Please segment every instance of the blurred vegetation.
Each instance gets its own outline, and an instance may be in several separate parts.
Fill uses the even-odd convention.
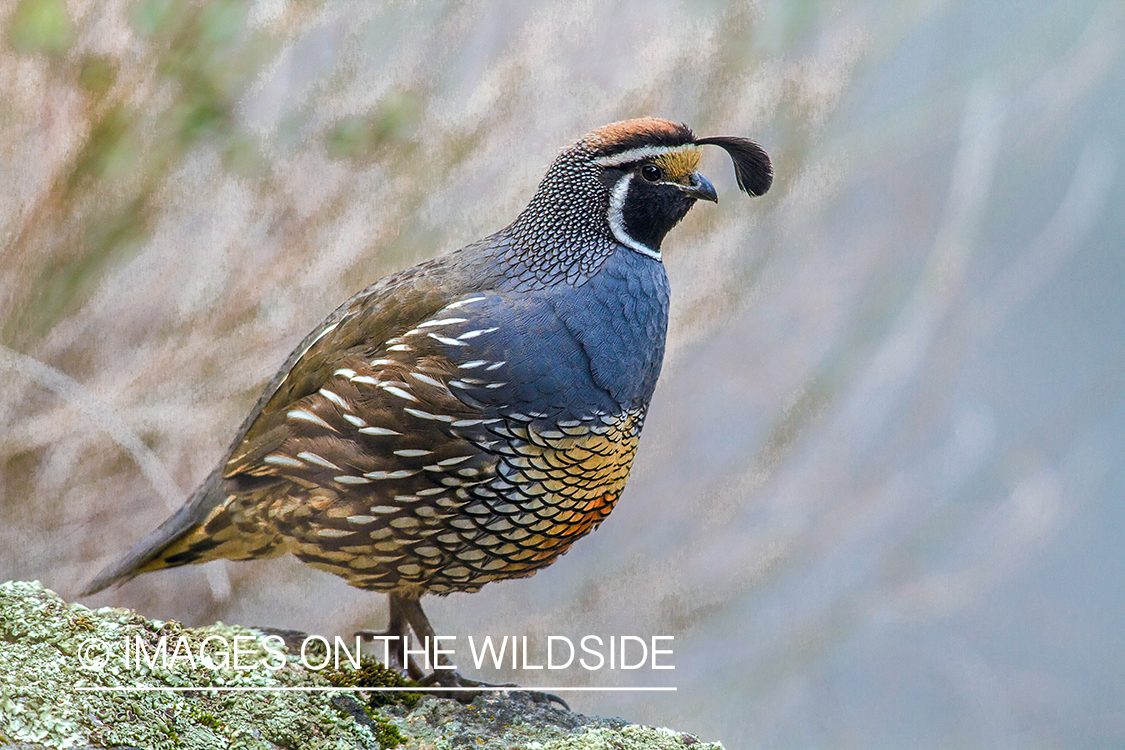
[[[1119,2],[855,2],[632,0],[611,4],[446,2],[353,4],[279,0],[11,0],[0,5],[0,337],[0,578],[37,578],[67,594],[165,517],[158,477],[121,435],[127,424],[186,492],[209,472],[264,383],[304,334],[346,297],[387,273],[459,247],[505,225],[523,206],[555,152],[572,138],[609,121],[650,114],[686,121],[697,133],[743,135],[762,142],[777,166],[774,190],[755,202],[738,195],[722,154],[704,156],[722,202],[693,211],[665,244],[674,304],[669,354],[629,490],[603,529],[536,578],[428,604],[432,619],[462,633],[675,632],[678,692],[667,700],[616,694],[575,708],[690,728],[734,746],[1063,745],[1082,731],[1092,746],[1122,744],[1116,684],[1124,656],[1112,625],[1120,621],[1120,507],[1125,320],[1121,173],[1125,14]],[[145,576],[104,598],[168,619],[254,622],[328,633],[378,625],[379,600],[293,562],[229,565],[233,596],[195,569]]]
[[[65,53],[72,40],[74,31],[64,0],[21,0],[11,15],[8,25],[8,39],[13,49],[22,52],[57,54]]]
[[[76,119],[59,126],[85,131],[77,148],[71,147],[59,156],[33,209],[13,228],[12,245],[37,262],[39,275],[9,297],[2,335],[5,343],[21,351],[83,306],[110,267],[126,263],[139,252],[150,233],[157,199],[167,178],[188,151],[204,141],[231,159],[251,143],[241,135],[233,114],[240,97],[276,44],[246,28],[246,7],[242,2],[180,3],[169,0],[143,0],[128,9],[128,32],[135,36],[137,45],[112,56],[71,51],[75,34],[65,3],[51,0],[21,0],[9,23],[9,41],[17,53],[49,53],[62,59],[54,60],[49,76],[39,84],[43,106],[50,109],[54,96],[78,96],[82,102],[68,114]],[[122,62],[134,66],[125,77],[117,75]]]

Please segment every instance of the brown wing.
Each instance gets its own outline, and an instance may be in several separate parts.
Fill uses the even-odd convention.
[[[434,314],[462,292],[456,283],[464,274],[453,275],[450,270],[455,253],[405,270],[381,281],[350,299],[305,338],[264,390],[255,407],[244,422],[224,462],[223,476],[230,479],[241,473],[260,475],[253,467],[287,440],[290,428],[287,414],[300,400],[318,392],[342,368],[363,364],[385,348],[388,342]]]
[[[269,498],[297,492],[307,480],[299,471],[284,473],[279,465],[263,463],[264,458],[298,441],[332,439],[348,423],[339,415],[334,433],[316,436],[313,423],[301,424],[287,415],[304,407],[325,414],[331,413],[320,392],[339,370],[355,365],[366,377],[379,378],[369,361],[387,342],[434,313],[462,292],[472,290],[473,280],[485,278],[460,251],[382,279],[341,306],[303,341],[267,386],[242,425],[223,462],[178,511],[119,560],[106,567],[86,588],[89,594],[145,571],[220,558],[240,559],[276,555],[287,550],[275,529],[248,514],[258,505],[269,506]]]
[[[459,297],[416,325],[376,344],[370,339],[339,350],[341,337],[354,336],[354,328],[365,323],[361,315],[344,319],[312,344],[291,373],[318,388],[293,400],[283,398],[295,391],[282,383],[223,468],[229,498],[206,525],[229,522],[247,534],[267,528],[279,537],[273,549],[292,552],[307,562],[347,577],[355,586],[383,590],[421,582],[448,564],[462,544],[461,539],[436,540],[469,499],[468,489],[495,475],[497,458],[461,435],[461,430],[493,421],[449,389],[458,365],[442,355],[430,333],[453,316]],[[310,355],[318,360],[322,375],[314,379],[303,373]]]

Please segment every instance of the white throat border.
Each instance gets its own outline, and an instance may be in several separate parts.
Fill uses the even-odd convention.
[[[623,175],[614,186],[610,195],[608,215],[608,222],[615,238],[623,245],[642,255],[660,262],[662,258],[661,251],[653,249],[631,237],[627,231],[623,215],[623,210],[634,173],[630,172]]]

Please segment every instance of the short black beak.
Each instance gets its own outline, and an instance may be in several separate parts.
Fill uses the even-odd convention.
[[[681,190],[692,197],[717,203],[718,199],[716,191],[712,184],[704,175],[697,171],[691,174],[691,183],[688,185],[676,184]]]

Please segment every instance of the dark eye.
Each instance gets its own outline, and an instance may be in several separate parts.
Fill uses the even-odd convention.
[[[647,182],[660,182],[663,178],[663,172],[660,167],[653,164],[646,164],[641,167],[640,174]]]

